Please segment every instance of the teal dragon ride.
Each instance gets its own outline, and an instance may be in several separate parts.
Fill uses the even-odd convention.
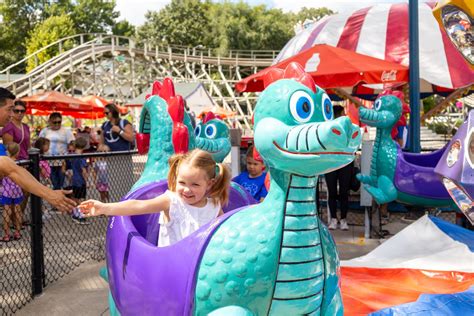
[[[107,236],[107,259],[112,300],[122,315],[343,315],[343,309],[339,285],[339,261],[334,243],[326,227],[319,219],[315,200],[318,175],[340,168],[353,160],[361,139],[359,129],[346,117],[333,120],[332,103],[324,91],[315,85],[311,77],[297,64],[290,64],[285,71],[272,72],[264,79],[267,87],[259,98],[254,114],[255,130],[255,144],[271,175],[270,192],[261,204],[248,206],[227,213],[177,243],[167,247],[158,248],[141,237],[147,234],[147,217],[114,217],[110,219]],[[140,198],[139,188],[129,198]],[[136,227],[135,231],[123,234],[131,227]]]
[[[445,148],[433,152],[429,154],[416,154],[403,152],[391,136],[391,130],[400,118],[402,114],[402,103],[396,96],[388,94],[380,97],[375,101],[373,109],[359,108],[360,121],[368,125],[376,128],[376,134],[371,163],[370,174],[357,174],[358,179],[364,184],[364,188],[372,195],[378,204],[384,204],[395,200],[408,205],[428,207],[454,207],[455,205],[441,182],[439,177],[434,173],[434,169],[444,152]]]
[[[148,159],[141,177],[135,184],[132,191],[146,184],[167,178],[169,168],[168,161],[173,154],[199,148],[211,153],[217,162],[222,162],[231,150],[228,126],[221,120],[212,114],[207,114],[204,121],[199,123],[194,131],[189,115],[184,109],[183,99],[180,95],[176,95],[173,82],[170,78],[165,78],[163,84],[155,81],[152,91],[152,95],[148,96],[141,112],[138,139],[138,146],[142,153],[148,152]]]
[[[208,112],[204,117],[201,122],[198,123],[195,129],[196,143],[197,148],[204,150],[212,154],[213,157],[216,162],[222,162],[231,150],[231,144],[229,138],[229,128],[221,119],[212,112]]]

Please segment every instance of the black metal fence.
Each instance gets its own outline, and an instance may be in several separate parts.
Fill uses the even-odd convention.
[[[73,218],[73,214],[62,213],[55,210],[52,206],[36,197],[31,196],[22,216],[23,226],[20,239],[0,243],[0,315],[11,315],[27,303],[33,299],[34,295],[41,293],[42,289],[72,271],[82,263],[92,260],[100,261],[105,259],[104,247],[107,221],[105,217],[88,218],[82,221]],[[86,199],[101,199],[101,195],[97,188],[98,174],[97,165],[107,166],[109,200],[113,202],[118,200],[127,193],[140,176],[146,162],[146,156],[139,155],[135,152],[113,152],[115,153],[85,154],[79,156],[86,159],[88,165],[87,188]],[[76,154],[67,156],[45,157],[41,159],[48,160],[50,165],[60,167],[78,156]],[[38,156],[32,155],[26,165],[34,175],[39,175]],[[66,184],[69,179],[70,171],[66,171]],[[43,183],[48,184],[48,180],[42,179]],[[2,238],[6,232],[1,233]]]

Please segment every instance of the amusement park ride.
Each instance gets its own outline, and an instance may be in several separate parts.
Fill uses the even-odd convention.
[[[133,98],[146,88],[151,78],[176,77],[180,80],[202,79],[225,108],[238,110],[241,128],[253,126],[255,145],[270,173],[271,182],[268,196],[259,205],[238,186],[233,186],[229,204],[224,214],[173,245],[157,248],[158,214],[134,216],[114,216],[109,219],[106,242],[107,269],[101,272],[110,284],[109,306],[113,315],[344,315],[343,301],[357,295],[341,291],[341,270],[335,243],[318,214],[316,195],[317,177],[351,163],[361,143],[361,130],[346,117],[333,119],[332,102],[327,94],[299,64],[290,63],[283,68],[269,71],[262,78],[262,91],[254,109],[249,104],[249,94],[234,94],[232,84],[242,79],[240,75],[256,73],[259,67],[270,66],[270,61],[250,58],[215,58],[203,53],[189,55],[187,48],[177,52],[144,47],[139,49],[127,38],[100,35],[40,66],[24,78],[8,84],[19,97],[39,88],[51,87],[53,78],[63,78],[56,87],[61,90],[66,89],[65,81],[71,80],[80,88],[104,94],[110,93],[122,99]],[[474,115],[473,111],[446,147],[430,154],[404,153],[391,138],[390,131],[402,115],[402,103],[397,97],[387,94],[377,98],[372,109],[359,108],[361,121],[378,129],[369,173],[358,177],[378,204],[396,201],[411,205],[436,207],[457,205],[470,221],[474,223]],[[211,152],[217,161],[223,159],[230,150],[229,133],[226,123],[210,114],[194,129],[181,97],[175,94],[172,80],[168,78],[154,83],[153,92],[143,106],[137,142],[140,151],[149,153],[144,173],[124,199],[147,199],[165,193],[167,186],[168,158],[173,154],[199,148]],[[465,48],[465,34],[452,29],[465,26],[460,21],[473,22],[472,0],[456,0],[439,3],[434,10],[436,18],[465,59],[469,69],[474,69],[471,32],[471,50]],[[219,84],[210,78],[211,69],[220,75]],[[78,70],[93,74],[92,79],[74,74]]]
[[[107,235],[107,276],[111,290],[109,300],[112,314],[223,315],[342,315],[344,310],[340,286],[339,261],[334,243],[325,225],[319,220],[315,197],[317,176],[350,163],[361,142],[360,129],[347,118],[333,119],[332,103],[327,95],[297,63],[289,63],[286,68],[269,71],[263,77],[263,89],[253,113],[255,145],[271,174],[271,183],[268,197],[261,203],[256,205],[239,192],[233,196],[232,207],[222,216],[175,244],[164,248],[156,248],[157,216],[111,217]],[[370,175],[360,175],[360,180],[378,203],[386,203],[395,200],[413,205],[434,206],[458,205],[472,221],[474,188],[474,117],[473,112],[447,147],[428,155],[403,153],[391,138],[390,131],[402,115],[402,102],[395,96],[387,94],[376,99],[373,109],[359,108],[361,121],[377,128]],[[143,176],[125,199],[142,199],[162,194],[166,189],[166,161],[171,154],[197,147],[217,152],[221,149],[228,150],[226,127],[214,118],[206,119],[193,131],[179,96],[174,96],[172,80],[166,79],[163,84],[156,83],[156,92],[146,100],[140,126],[139,148],[149,148],[149,160]],[[452,14],[453,10],[444,8],[443,14]]]

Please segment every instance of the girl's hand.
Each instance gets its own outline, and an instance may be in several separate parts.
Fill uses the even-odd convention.
[[[96,200],[89,200],[82,202],[78,207],[81,213],[88,217],[91,216],[96,216],[103,215],[104,213],[105,205],[106,204]]]

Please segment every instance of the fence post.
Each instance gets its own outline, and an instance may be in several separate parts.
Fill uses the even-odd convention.
[[[37,196],[32,194],[30,199],[31,203],[32,221],[32,236],[31,240],[32,258],[32,286],[33,294],[36,295],[41,294],[43,289],[44,267],[44,251],[43,246],[42,223],[42,200]],[[39,157],[39,150],[35,148],[31,148],[28,152],[31,163],[31,173],[38,181],[40,176]]]

